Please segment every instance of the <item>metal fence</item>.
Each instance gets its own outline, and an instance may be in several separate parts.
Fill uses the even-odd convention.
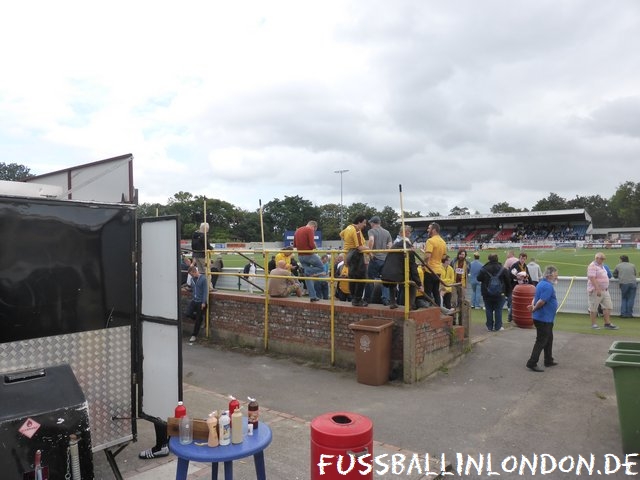
[[[560,312],[565,313],[588,313],[587,277],[558,277],[558,282],[556,286],[556,292],[559,304],[561,305]],[[225,275],[221,275],[217,283],[216,287],[222,289],[240,291],[238,290],[246,291],[248,284],[240,280],[235,274],[242,274],[242,269],[224,268]],[[612,315],[620,315],[621,294],[618,281],[611,278],[609,289],[613,304],[613,308]],[[263,275],[259,273],[252,282],[264,289],[265,280]],[[640,295],[636,295],[634,310],[634,315],[640,315]],[[471,298],[470,289],[467,293],[467,298]]]

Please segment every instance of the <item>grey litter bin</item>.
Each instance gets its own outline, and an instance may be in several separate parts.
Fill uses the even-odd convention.
[[[40,450],[42,467],[45,471],[45,478],[54,479],[64,479],[69,472],[70,466],[66,460],[72,433],[79,436],[78,446],[80,471],[83,479],[93,479],[93,463],[89,425],[88,404],[70,366],[64,365],[33,369],[28,371],[5,373],[0,373],[0,443],[3,447],[0,451],[0,477],[4,480],[20,480],[34,470],[35,451]]]
[[[378,386],[388,382],[390,370],[392,330],[394,324],[393,320],[378,318],[362,319],[349,325],[355,336],[354,344],[355,348],[357,381],[364,384]]]

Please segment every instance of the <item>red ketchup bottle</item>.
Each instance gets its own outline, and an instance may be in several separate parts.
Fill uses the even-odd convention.
[[[240,402],[233,396],[229,396],[230,400],[228,406],[228,412],[230,419],[235,410],[240,407]]]
[[[181,418],[185,416],[186,416],[186,408],[181,400],[180,402],[179,400],[178,404],[175,409],[174,417],[177,418]]]

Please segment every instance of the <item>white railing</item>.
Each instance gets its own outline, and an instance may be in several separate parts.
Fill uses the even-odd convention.
[[[560,308],[560,313],[581,313],[588,314],[587,277],[558,277],[558,282],[556,286],[556,294]],[[618,281],[614,279],[610,279],[609,292],[612,299],[613,306],[612,315],[620,315],[621,294]],[[637,295],[635,300],[634,309],[634,315],[640,315],[640,296]]]

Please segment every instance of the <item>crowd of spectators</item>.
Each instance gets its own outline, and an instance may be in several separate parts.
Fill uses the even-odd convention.
[[[492,242],[536,242],[548,240],[559,241],[569,241],[584,240],[587,229],[587,225],[571,225],[525,224],[514,227],[504,228],[500,225],[495,228],[478,228],[474,227],[443,228],[442,235],[446,242],[450,243],[471,242],[487,243]]]

